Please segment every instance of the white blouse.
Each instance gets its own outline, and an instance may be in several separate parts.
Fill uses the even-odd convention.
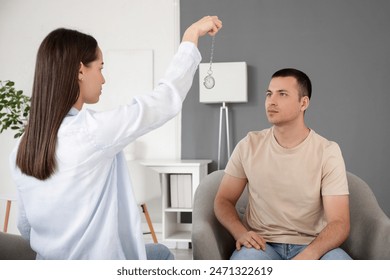
[[[142,135],[162,125],[179,113],[184,99],[192,84],[193,77],[201,60],[201,56],[194,43],[182,42],[164,77],[152,92],[135,97],[129,104],[107,112],[96,112],[86,109],[79,111],[73,107],[65,118],[59,130],[56,154],[57,170],[50,178],[44,181],[22,174],[15,164],[17,145],[12,153],[10,159],[11,169],[17,186],[19,199],[18,203],[19,207],[18,227],[23,237],[29,240],[33,250],[37,252],[37,259],[146,259],[145,246],[142,235],[140,214],[134,196],[126,162],[123,152],[124,147]]]

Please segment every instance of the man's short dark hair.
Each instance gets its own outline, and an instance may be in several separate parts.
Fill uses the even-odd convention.
[[[292,68],[287,68],[279,70],[272,75],[272,78],[281,77],[293,77],[296,79],[299,86],[301,90],[300,91],[300,98],[304,96],[308,96],[309,100],[311,97],[312,87],[311,82],[308,76],[303,72],[299,70]]]

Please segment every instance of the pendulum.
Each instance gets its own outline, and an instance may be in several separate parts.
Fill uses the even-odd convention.
[[[209,68],[207,72],[207,76],[204,79],[204,86],[208,89],[212,89],[215,85],[215,80],[213,76],[211,75],[213,74],[212,67],[212,63],[214,50],[215,36],[216,35],[212,36],[212,42],[210,60],[210,64]]]

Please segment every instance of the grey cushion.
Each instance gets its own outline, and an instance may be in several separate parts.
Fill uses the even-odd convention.
[[[362,179],[347,171],[347,177],[349,186],[350,196],[351,229],[349,237],[341,247],[354,259],[390,259],[390,220],[384,213],[379,206],[375,197],[368,185]],[[228,259],[234,250],[235,246],[235,242],[233,238],[218,221],[214,214],[213,205],[214,199],[224,172],[220,170],[207,175],[201,182],[197,189],[194,197],[192,238],[193,256],[194,259]],[[248,199],[248,193],[245,191],[236,204],[236,208],[241,216],[245,211],[246,206]]]
[[[32,260],[36,258],[36,254],[31,248],[28,241],[24,240],[21,236],[7,233],[0,232],[0,260]]]

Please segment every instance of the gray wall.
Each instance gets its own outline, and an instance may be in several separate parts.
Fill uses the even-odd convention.
[[[249,102],[245,104],[229,104],[232,140],[232,149],[250,130],[259,130],[269,127],[264,110],[264,93],[268,85],[272,73],[281,68],[292,67],[302,70],[308,74],[313,84],[313,94],[306,118],[308,125],[318,133],[329,139],[338,142],[343,152],[347,169],[364,179],[372,188],[382,208],[390,217],[390,173],[387,169],[390,165],[389,149],[390,137],[389,85],[390,75],[390,16],[390,0],[367,1],[363,0],[329,0],[325,1],[303,0],[288,1],[276,0],[261,1],[257,0],[180,0],[182,33],[188,25],[202,16],[217,14],[223,21],[224,27],[216,37],[214,58],[214,62],[237,61],[246,61],[248,65],[248,80]],[[198,74],[184,105],[182,116],[182,159],[212,159],[211,171],[216,169],[218,136],[219,105],[199,104]],[[208,62],[210,56],[211,38],[202,38],[199,45],[203,58],[203,62]]]

